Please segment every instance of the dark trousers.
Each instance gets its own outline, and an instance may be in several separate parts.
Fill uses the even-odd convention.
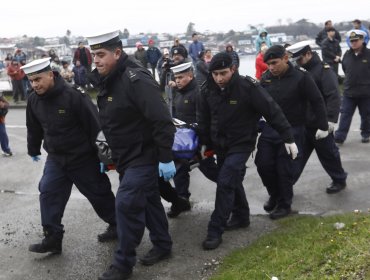
[[[361,118],[361,136],[365,138],[370,136],[370,97],[357,98],[353,98],[345,96],[344,95],[342,99],[340,119],[338,128],[335,132],[335,139],[339,140],[344,142],[346,140],[348,132],[349,131],[353,115],[355,111],[356,107],[358,107]]]
[[[155,72],[156,70],[156,65],[154,64],[149,64],[151,65],[152,75],[155,80],[156,78]]]
[[[313,151],[315,150],[319,160],[325,170],[331,178],[333,182],[342,183],[346,183],[347,174],[344,170],[342,166],[339,150],[335,143],[333,134],[331,133],[326,137],[322,139],[318,140],[315,139],[315,135],[317,130],[316,128],[310,128],[306,127],[305,134],[305,139],[303,142],[302,152],[302,156],[299,160],[299,171],[297,174],[296,180],[298,180],[300,176],[303,171],[305,166]]]
[[[10,153],[9,142],[8,136],[7,135],[5,123],[0,123],[0,142],[2,151],[6,153]]]
[[[11,80],[13,93],[13,99],[15,102],[19,101],[19,95],[22,100],[26,99],[25,98],[25,95],[23,83],[23,80]]]
[[[183,159],[179,159],[181,160],[175,160],[176,172],[176,173],[173,179],[175,186],[176,191],[179,196],[184,198],[188,200],[191,194],[189,191],[190,179],[189,171],[190,173],[190,165],[189,160]]]
[[[246,152],[247,153],[238,153],[228,154],[223,157],[223,156],[218,155],[217,160],[217,164],[219,167],[219,174],[217,180],[217,185],[215,207],[208,225],[208,236],[218,238],[223,234],[224,227],[232,211],[234,216],[240,219],[249,220],[249,207],[243,185],[243,181],[246,169],[246,162],[251,154]]]
[[[296,144],[299,152],[297,157],[294,161],[287,152],[284,144],[278,133],[267,124],[266,124],[259,139],[257,147],[258,150],[256,155],[255,162],[259,174],[263,183],[267,190],[269,195],[277,200],[279,207],[288,208],[291,206],[293,197],[293,185],[299,171],[299,159],[302,155],[302,142],[304,138],[304,127],[302,126],[292,128]]]
[[[41,216],[42,224],[45,231],[59,236],[63,236],[63,226],[61,222],[66,205],[70,196],[73,183],[80,192],[89,200],[99,217],[108,224],[116,224],[115,215],[115,197],[111,190],[111,185],[109,179],[106,174],[100,174],[99,161],[87,161],[82,167],[74,168],[64,167],[54,160],[48,157],[46,161],[42,177],[39,184]]]
[[[136,262],[136,247],[140,244],[146,227],[148,228],[150,240],[153,244],[155,249],[163,251],[170,251],[172,247],[172,241],[168,231],[168,223],[160,197],[158,187],[158,167],[155,165],[145,165],[147,166],[129,167],[122,175],[116,197],[117,230],[119,239],[118,247],[114,256],[114,265],[120,269],[127,271],[132,269]]]

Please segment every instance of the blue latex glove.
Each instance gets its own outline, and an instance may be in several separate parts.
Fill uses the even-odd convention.
[[[32,161],[34,162],[38,162],[40,159],[40,157],[38,156],[31,156]]]
[[[106,167],[104,163],[102,162],[100,162],[100,173],[104,174],[106,171]]]
[[[168,163],[164,163],[160,162],[158,167],[159,171],[159,176],[164,178],[165,181],[169,181],[172,177],[173,178],[176,173],[176,170],[175,165],[173,161],[172,161]]]

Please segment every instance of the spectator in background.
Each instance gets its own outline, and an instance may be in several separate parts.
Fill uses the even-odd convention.
[[[76,66],[76,61],[79,60],[81,65],[84,66],[88,74],[89,72],[90,74],[91,70],[92,58],[89,49],[85,48],[83,42],[79,42],[78,49],[75,51],[73,61],[73,65],[74,63]]]
[[[365,32],[366,34],[363,39],[364,41],[364,43],[366,46],[369,40],[369,32],[359,19],[354,19],[352,23],[353,25],[353,29],[357,30],[361,30]],[[349,37],[347,37],[346,41],[349,48],[351,48],[351,45]]]
[[[5,59],[4,60],[6,69],[11,63],[13,58],[14,57],[10,54],[12,53],[7,53],[7,55]]]
[[[25,53],[20,49],[18,48],[15,53],[13,57],[14,60],[15,58],[17,62],[21,62],[22,60],[26,61],[27,57]]]
[[[212,53],[211,49],[206,49],[205,51],[205,55],[204,59],[207,65],[209,65],[210,62],[213,56]]]
[[[334,71],[338,76],[338,67],[340,60],[341,62],[342,51],[340,46],[340,42],[335,38],[335,34],[336,30],[335,31],[334,27],[331,27],[327,29],[327,38],[322,41],[321,50],[322,48],[322,57],[323,61],[330,65],[330,66]]]
[[[5,121],[5,117],[8,112],[8,110],[9,104],[5,98],[1,95],[0,98],[0,140],[1,148],[3,152],[3,156],[8,157],[12,156],[13,155],[9,147],[9,141],[6,130]]]
[[[231,55],[232,59],[232,66],[236,71],[238,70],[240,61],[239,58],[238,54],[233,50],[233,48],[232,44],[228,43],[226,46],[226,53],[230,55]]]
[[[258,81],[261,79],[262,75],[268,68],[267,64],[264,61],[264,55],[268,48],[266,44],[266,43],[263,42],[261,45],[261,49],[256,58],[255,66],[256,70],[256,74],[255,76]]]
[[[147,68],[147,53],[143,46],[144,45],[140,42],[138,42],[135,44],[137,49],[134,54],[135,59],[137,59],[142,64],[144,68]]]
[[[264,41],[268,48],[272,46],[272,42],[271,42],[270,38],[266,29],[263,28],[259,30],[259,33],[256,39],[255,44],[256,51],[257,53],[260,52],[261,47],[261,43]]]
[[[13,99],[15,103],[18,103],[19,99],[19,95],[21,99],[21,100],[25,100],[25,96],[23,86],[23,78],[25,74],[21,68],[20,70],[20,66],[19,63],[16,58],[13,58],[12,63],[8,66],[7,73],[9,76],[11,80],[13,91]]]
[[[69,68],[69,63],[66,61],[62,61],[62,67],[60,73],[60,74],[65,81],[70,84],[72,84],[74,76],[74,75],[73,71]]]
[[[54,49],[50,49],[48,52],[48,56],[50,57],[51,61],[53,61],[57,55]]]
[[[195,69],[196,69],[196,75],[195,75],[199,88],[207,78],[209,73],[208,69],[208,65],[205,61],[205,51],[201,51],[201,52],[199,55],[199,60],[197,61]]]
[[[24,75],[23,79],[22,80],[23,86],[23,90],[25,97],[26,100],[28,97],[28,93],[30,89],[31,91],[31,85],[28,79],[27,75]],[[20,67],[26,64],[26,61],[24,60],[23,59],[20,63]]]
[[[58,56],[56,56],[51,60],[50,65],[50,66],[52,70],[60,73],[61,68],[61,64]]]
[[[179,39],[177,38],[175,38],[174,43],[174,44],[171,48],[171,53],[175,47],[181,47],[185,49],[186,55],[187,56],[188,56],[188,52],[186,48],[183,44],[181,44]]]
[[[201,51],[205,50],[204,46],[202,42],[198,40],[198,36],[197,32],[192,34],[192,38],[193,42],[189,45],[189,54],[193,61],[193,64],[196,65],[196,62]]]
[[[148,42],[147,56],[147,60],[149,63],[151,67],[153,77],[155,80],[155,71],[158,61],[162,56],[162,54],[160,50],[156,47],[154,45],[155,43],[153,39],[150,39]]]
[[[163,54],[161,58],[158,61],[157,66],[158,76],[161,77],[162,75],[163,68],[162,67],[163,64],[170,59],[170,53],[168,49],[169,48],[164,48],[163,50]]]
[[[327,20],[324,27],[317,35],[315,41],[318,46],[322,47],[322,44],[323,40],[327,38],[328,34],[327,35],[327,30],[330,29],[334,28],[331,20]],[[339,41],[339,44],[341,41],[341,37],[338,31],[334,29],[335,33],[334,38]]]
[[[76,85],[77,86],[81,86],[79,87],[85,88],[87,81],[86,77],[87,75],[87,71],[85,67],[81,64],[80,60],[77,59],[75,62],[75,65],[72,71],[73,71],[74,75],[74,81]]]

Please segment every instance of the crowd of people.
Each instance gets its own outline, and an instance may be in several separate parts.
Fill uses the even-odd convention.
[[[338,145],[345,141],[356,105],[361,115],[361,141],[368,144],[370,133],[370,53],[366,46],[367,34],[362,30],[354,28],[346,34],[351,48],[342,56],[328,51],[323,62],[306,41],[289,46],[271,45],[266,29],[260,32],[258,43],[258,80],[239,74],[239,58],[232,45],[227,45],[225,51],[212,55],[194,33],[192,43],[187,50],[176,38],[173,48],[160,51],[151,40],[147,51],[139,41],[134,57],[129,57],[123,50],[118,31],[87,37],[90,51],[81,43],[74,56],[74,71],[68,71],[68,63],[57,69],[57,56],[35,60],[20,67],[33,89],[29,95],[26,113],[28,154],[35,163],[40,160],[42,142],[47,155],[42,177],[39,184],[41,216],[44,237],[41,242],[30,245],[29,251],[37,253],[61,253],[64,230],[62,219],[73,183],[89,200],[98,216],[108,225],[106,231],[98,235],[99,242],[119,240],[112,264],[98,279],[103,280],[129,279],[136,263],[136,250],[147,227],[153,248],[139,259],[143,265],[152,265],[171,256],[172,244],[167,218],[175,218],[183,212],[191,209],[189,188],[191,163],[196,161],[203,175],[216,184],[215,206],[210,217],[205,238],[202,244],[203,250],[214,250],[221,245],[224,231],[244,228],[250,225],[250,211],[243,183],[246,172],[246,163],[257,146],[257,153],[254,160],[268,197],[263,207],[271,219],[281,219],[291,214],[294,195],[293,187],[301,175],[311,154],[315,150],[322,165],[333,182],[325,188],[328,194],[338,193],[347,186],[347,173],[342,166]],[[172,118],[181,120],[197,134],[199,143],[194,158],[175,157],[172,147],[177,129]],[[104,135],[109,157],[119,177],[119,185],[115,197],[107,174],[107,167],[99,156],[96,144],[98,134]],[[91,71],[90,77],[98,91],[97,108],[82,88],[88,83],[82,77]],[[322,37],[321,46],[334,50],[330,41],[336,41],[336,32],[330,24],[325,24],[326,38]],[[343,100],[341,101],[335,64],[341,61],[345,75]],[[2,116],[6,114],[8,104],[0,98],[0,132]],[[166,216],[160,197],[172,203]],[[2,138],[1,147],[5,153],[11,154],[7,140]],[[80,88],[69,85],[72,78]],[[89,67],[93,61],[96,67],[92,72]],[[156,69],[159,75],[159,85],[155,78]],[[339,128],[334,129],[339,118]]]

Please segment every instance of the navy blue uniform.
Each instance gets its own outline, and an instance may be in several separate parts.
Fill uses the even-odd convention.
[[[263,129],[257,147],[258,150],[255,161],[258,172],[270,196],[276,200],[278,208],[290,209],[292,203],[293,193],[293,185],[295,181],[297,172],[299,172],[299,159],[302,155],[302,145],[304,138],[304,129],[306,122],[307,103],[310,104],[314,113],[317,118],[317,128],[325,131],[329,130],[326,115],[325,105],[319,90],[308,71],[298,69],[294,67],[289,62],[288,69],[281,77],[273,76],[270,71],[264,73],[261,80],[261,84],[268,92],[281,108],[289,122],[293,126],[294,139],[299,151],[298,158],[294,160],[287,154],[284,144],[285,142],[273,128],[267,123]]]
[[[314,149],[323,167],[334,183],[345,184],[347,176],[347,173],[343,170],[339,150],[334,141],[333,133],[331,133],[326,137],[324,139],[316,140],[315,136],[317,129],[317,119],[310,106],[309,106],[308,110],[305,134],[305,140],[303,144],[302,155],[300,159],[300,170],[297,174],[297,181]],[[317,53],[313,52],[312,58],[303,67],[312,74],[312,76],[322,95],[325,102],[328,122],[336,123],[338,120],[340,104],[340,97],[337,77],[329,65],[321,61]]]
[[[97,214],[106,222],[115,225],[115,200],[108,177],[99,171],[99,161],[95,144],[96,137],[100,129],[98,113],[90,98],[86,95],[72,88],[66,84],[59,74],[55,72],[55,86],[42,95],[38,95],[34,92],[29,96],[26,113],[28,154],[32,157],[40,155],[41,143],[48,154],[44,169],[43,175],[39,184],[42,225],[47,235],[56,235],[61,239],[63,235],[63,226],[61,222],[66,204],[70,196],[72,187],[74,183],[81,193],[88,198]]]
[[[262,114],[279,132],[286,143],[293,143],[294,139],[290,130],[290,126],[279,107],[262,87],[254,80],[248,77],[242,77],[238,73],[234,73],[226,88],[221,90],[211,76],[202,87],[200,96],[198,101],[197,118],[199,129],[200,142],[216,152],[219,169],[219,174],[217,180],[217,185],[215,207],[208,225],[208,238],[220,238],[224,230],[224,226],[232,211],[234,219],[241,221],[249,221],[249,208],[242,182],[245,174],[247,160],[255,147],[257,135],[257,124]]]
[[[346,139],[356,107],[358,107],[361,118],[361,135],[363,139],[368,139],[370,136],[370,51],[364,44],[362,51],[356,55],[352,49],[348,50],[343,56],[342,65],[344,73],[345,73],[344,88],[339,126],[335,133],[335,138],[338,143],[343,143]]]
[[[136,255],[135,250],[142,238],[146,226],[150,232],[150,237],[155,249],[164,252],[171,251],[172,241],[168,232],[168,224],[160,198],[158,187],[158,162],[169,163],[172,159],[172,147],[175,129],[167,107],[163,99],[158,85],[147,70],[143,68],[130,59],[124,52],[118,61],[115,69],[107,77],[101,77],[98,85],[100,90],[98,98],[99,113],[103,130],[112,153],[112,158],[120,175],[120,184],[116,197],[117,228],[119,239],[118,249],[116,250],[113,265],[123,271],[131,271],[136,262]],[[99,74],[95,70],[95,76]]]

